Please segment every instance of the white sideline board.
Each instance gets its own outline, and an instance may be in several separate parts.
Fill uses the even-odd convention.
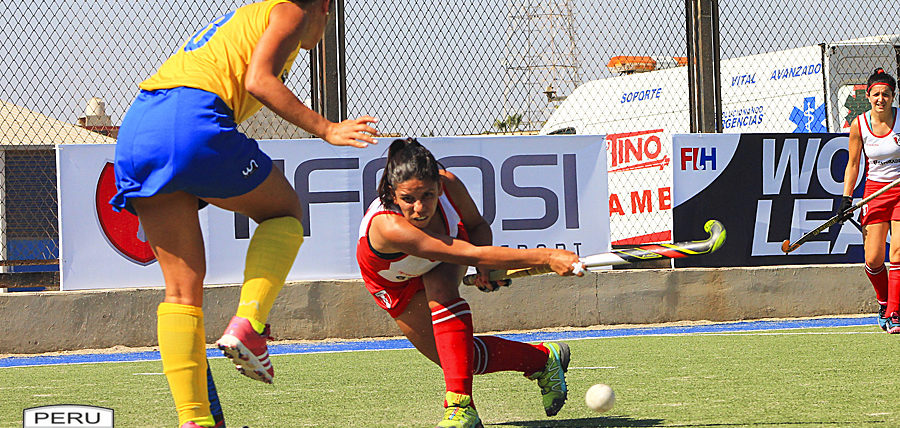
[[[525,136],[503,137],[422,137],[421,141],[465,183],[482,213],[491,220],[495,244],[513,247],[566,247],[583,255],[610,250],[605,169],[596,167],[605,163],[602,136]],[[315,280],[359,278],[355,254],[360,218],[371,200],[390,139],[382,138],[380,144],[361,149],[331,146],[317,139],[260,141],[262,149],[281,165],[304,205],[307,236],[287,280]],[[103,179],[109,180],[109,165],[114,159],[114,145],[79,145],[59,145],[58,159],[61,279],[62,290],[154,286],[164,285],[158,265],[141,250],[143,242],[136,223],[128,223],[130,214],[113,215],[103,191]],[[206,245],[208,284],[240,283],[249,236],[255,225],[216,207],[206,207],[199,214]]]

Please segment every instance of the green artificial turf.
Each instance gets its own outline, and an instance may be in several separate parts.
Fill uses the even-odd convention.
[[[569,402],[555,418],[544,416],[537,384],[516,373],[498,373],[475,377],[474,397],[485,426],[506,427],[657,427],[741,427],[900,426],[900,411],[894,409],[893,397],[897,390],[892,365],[900,337],[884,334],[875,326],[750,333],[628,337],[571,341],[572,358],[568,374]],[[439,368],[413,350],[397,350],[273,356],[276,373],[274,386],[241,378],[226,359],[214,359],[210,361],[229,427],[422,427],[434,426],[442,416],[443,382]],[[54,404],[85,404],[114,408],[117,427],[177,427],[177,419],[159,361],[65,365],[0,369],[0,427],[21,427],[24,408]],[[584,404],[584,392],[594,383],[608,383],[616,392],[616,406],[604,415],[591,412]]]

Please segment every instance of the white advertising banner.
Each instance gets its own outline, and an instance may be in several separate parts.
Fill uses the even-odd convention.
[[[610,250],[607,175],[605,168],[605,146],[603,136],[423,137],[420,138],[438,160],[463,181],[494,232],[494,244],[528,249],[541,246],[567,248],[583,255]],[[260,141],[261,148],[272,157],[294,187],[303,205],[305,240],[287,280],[357,279],[359,275],[354,252],[364,208],[374,199],[390,138],[382,138],[380,144],[364,149],[335,147],[316,140]],[[63,290],[163,285],[162,275],[142,235],[135,215],[114,212],[107,202],[115,192],[112,165],[114,145],[60,145],[58,154],[61,284]],[[199,213],[206,244],[208,284],[241,283],[245,253],[256,224],[242,216],[210,206]]]
[[[672,201],[671,136],[668,129],[659,128],[641,131],[606,134],[609,181],[609,204],[612,245],[636,245],[671,241]]]

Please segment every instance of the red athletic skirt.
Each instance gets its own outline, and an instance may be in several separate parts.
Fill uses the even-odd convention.
[[[861,207],[861,224],[865,225],[893,221],[900,221],[900,186],[895,186]],[[867,180],[865,184],[864,194],[864,198],[874,193],[889,183],[882,182],[878,182]]]

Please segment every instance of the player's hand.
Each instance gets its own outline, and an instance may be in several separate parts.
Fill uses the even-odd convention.
[[[576,263],[580,263],[579,257],[574,253],[568,250],[554,249],[551,255],[549,265],[551,269],[559,275],[568,276],[574,275],[583,276],[583,271],[579,271],[577,274],[573,273]]]
[[[838,211],[838,215],[842,216],[841,217],[840,222],[842,225],[844,222],[852,217],[852,212],[849,211],[852,206],[852,197],[848,196],[842,196]]]
[[[475,285],[478,289],[484,292],[490,292],[495,291],[501,287],[508,287],[511,283],[512,279],[504,279],[496,281],[489,281],[489,275],[491,270],[476,268],[477,274]]]
[[[331,123],[327,128],[323,139],[329,143],[336,146],[351,146],[359,148],[364,148],[371,144],[377,144],[377,140],[374,137],[378,135],[378,131],[371,125],[377,123],[378,119],[371,116],[362,116],[355,119],[348,119],[338,123]]]

